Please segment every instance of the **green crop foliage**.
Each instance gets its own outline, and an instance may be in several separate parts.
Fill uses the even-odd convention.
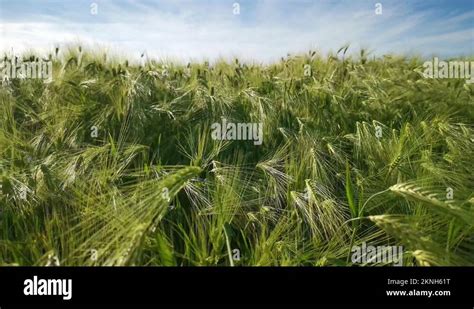
[[[461,79],[426,79],[421,75],[423,59],[394,55],[371,57],[362,52],[360,57],[332,54],[323,56],[316,52],[288,57],[269,65],[219,60],[214,63],[167,63],[152,59],[141,65],[122,59],[108,59],[98,52],[71,49],[49,57],[53,63],[52,82],[32,79],[6,80],[0,90],[0,265],[59,265],[270,266],[351,266],[351,246],[362,244],[404,246],[403,264],[409,266],[474,265],[474,86]],[[235,123],[262,123],[263,143],[259,146],[248,140],[213,140],[210,126],[223,118]]]

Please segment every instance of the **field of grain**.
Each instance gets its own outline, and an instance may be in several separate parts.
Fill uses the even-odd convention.
[[[275,266],[304,265],[308,266],[353,265],[350,249],[361,244],[403,246],[403,265],[474,265],[474,86],[461,79],[429,79],[422,76],[422,59],[395,55],[372,57],[361,51],[359,56],[345,54],[347,48],[333,54],[323,55],[316,51],[285,57],[273,65],[242,63],[238,60],[195,63],[168,63],[150,59],[141,64],[74,47],[40,56],[53,63],[52,80],[24,79],[4,79],[0,92],[0,265],[80,265]],[[211,125],[224,119],[229,122],[262,124],[262,145],[247,140],[217,140],[212,138]],[[24,54],[24,61],[37,59],[35,54]],[[383,265],[391,263],[364,263],[361,265]]]

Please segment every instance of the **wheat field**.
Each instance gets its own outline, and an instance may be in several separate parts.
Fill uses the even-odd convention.
[[[33,52],[22,55],[25,60],[41,57],[52,62],[53,80],[18,79],[4,80],[0,92],[0,167],[1,171],[0,220],[0,265],[173,266],[351,266],[351,247],[362,244],[403,246],[403,266],[474,265],[474,99],[474,86],[461,79],[429,79],[422,76],[422,59],[414,56],[392,55],[373,57],[362,50],[356,55],[349,55],[346,48],[324,55],[316,51],[287,56],[272,64],[243,63],[237,59],[187,63],[148,59],[141,64],[76,46],[37,57]],[[262,123],[262,145],[247,140],[217,140],[212,138],[211,125],[224,119],[238,123]],[[362,266],[391,265],[387,263],[366,263]]]

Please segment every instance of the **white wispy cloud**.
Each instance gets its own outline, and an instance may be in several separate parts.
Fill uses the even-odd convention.
[[[395,1],[385,2],[382,15],[376,15],[373,1],[334,2],[330,1],[242,1],[239,15],[233,15],[233,1],[210,2],[200,1],[161,1],[157,4],[143,1],[98,2],[99,13],[96,17],[89,14],[89,2],[77,4],[69,10],[55,7],[50,10],[28,11],[28,18],[6,18],[0,25],[0,49],[20,52],[31,49],[50,50],[57,45],[80,42],[85,45],[106,47],[130,57],[136,57],[144,51],[151,57],[164,57],[186,61],[190,59],[210,59],[234,57],[264,62],[276,60],[288,53],[305,52],[311,48],[323,51],[335,50],[349,42],[354,50],[364,46],[376,54],[414,52],[424,55],[440,54],[451,55],[474,54],[474,10],[457,10],[454,6],[450,12],[436,7],[421,10],[412,5]],[[7,16],[8,4],[3,7],[2,15]],[[42,7],[49,5],[47,0]]]

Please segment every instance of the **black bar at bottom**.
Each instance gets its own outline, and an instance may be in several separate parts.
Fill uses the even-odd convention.
[[[10,304],[51,304],[62,305],[99,304],[150,304],[154,303],[169,304],[210,304],[214,303],[227,304],[370,304],[408,304],[433,306],[452,304],[463,305],[467,308],[472,308],[474,296],[473,282],[474,272],[472,267],[433,267],[429,268],[389,267],[320,267],[280,267],[276,268],[258,267],[243,267],[229,268],[207,267],[181,268],[159,267],[0,267],[0,308],[8,309]],[[33,280],[36,275],[36,290],[27,293],[44,293],[45,289],[39,290],[40,285],[51,284],[50,293],[53,293],[53,283],[46,281],[39,282],[40,279],[72,279],[72,294],[70,300],[64,300],[64,295],[25,295],[25,280],[29,279]],[[405,295],[388,296],[387,293],[405,293]]]

